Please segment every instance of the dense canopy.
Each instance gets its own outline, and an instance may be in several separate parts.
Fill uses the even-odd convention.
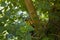
[[[0,40],[60,40],[60,0],[0,0]]]

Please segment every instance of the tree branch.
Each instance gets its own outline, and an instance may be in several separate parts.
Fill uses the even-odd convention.
[[[37,36],[40,36],[42,34],[39,34],[43,32],[43,29],[40,23],[40,21],[36,11],[35,8],[32,3],[32,0],[24,0],[24,1],[26,5],[26,7],[29,13],[31,19],[34,26],[35,31],[37,32]]]

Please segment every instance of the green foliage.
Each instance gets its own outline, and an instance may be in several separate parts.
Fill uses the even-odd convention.
[[[8,40],[11,39],[11,40],[14,39],[14,40],[32,40],[31,36],[30,31],[33,31],[34,29],[30,24],[28,24],[25,22],[25,19],[29,17],[29,14],[27,13],[27,9],[26,9],[25,3],[24,3],[24,0],[0,0],[0,40]],[[59,2],[60,2],[59,0],[56,0],[54,1],[54,0],[32,0],[35,7],[36,8],[37,14],[39,16],[39,19],[40,19],[42,26],[46,26],[49,20],[50,21],[48,25],[48,30],[50,31],[47,33],[50,34],[50,33],[57,33],[55,32],[57,28],[54,28],[58,26],[54,26],[55,24],[53,24],[53,22],[58,24],[57,25],[59,26],[59,22],[60,22],[60,15],[59,14],[60,13],[60,3]],[[54,13],[54,12],[51,12],[51,10],[53,8],[54,3],[55,3],[58,10],[56,10],[56,12]],[[54,40],[54,38],[53,37],[55,37],[53,36],[53,37],[44,37],[44,38],[42,38],[42,40]],[[7,34],[9,34],[8,36],[11,34],[13,35],[11,36],[12,38],[7,37]],[[7,30],[4,34],[3,32],[6,30]],[[17,39],[14,39],[15,37],[17,37]],[[53,22],[51,21],[50,20],[53,20]],[[50,36],[50,35],[47,35]],[[54,20],[56,20],[54,21]],[[50,14],[49,14],[50,13]],[[47,31],[47,30],[46,30]],[[7,32],[7,33],[6,33]]]

